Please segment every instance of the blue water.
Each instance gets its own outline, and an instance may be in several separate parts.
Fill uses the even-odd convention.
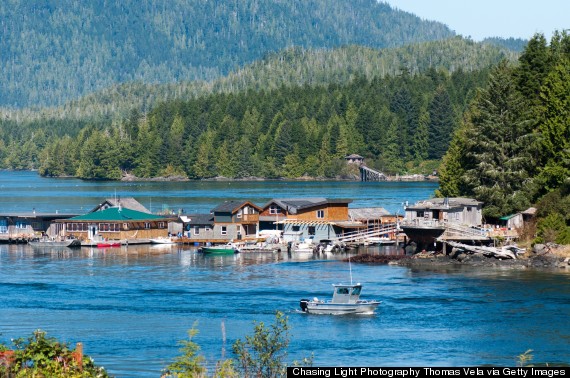
[[[435,182],[347,182],[325,181],[310,182],[288,181],[257,181],[251,182],[231,181],[146,182],[86,181],[75,179],[57,179],[40,177],[34,172],[25,171],[21,172],[0,171],[0,211],[28,212],[34,210],[42,212],[81,213],[89,211],[99,204],[104,198],[113,198],[118,196],[133,197],[150,210],[156,212],[166,209],[174,210],[183,209],[187,213],[208,213],[225,200],[248,200],[260,206],[275,198],[321,197],[335,199],[352,199],[351,207],[383,207],[392,213],[403,214],[403,205],[405,201],[413,202],[433,196],[435,190],[439,185]]]
[[[342,254],[330,260],[289,257],[286,253],[266,255],[262,254],[210,257],[199,254],[191,247],[133,246],[102,250],[88,248],[37,250],[25,245],[0,245],[0,340],[7,343],[13,338],[30,336],[34,329],[43,329],[51,336],[70,343],[83,342],[85,352],[116,377],[156,377],[179,354],[177,342],[187,338],[187,332],[195,324],[199,332],[195,339],[211,367],[223,356],[232,357],[231,346],[235,340],[252,333],[255,321],[273,324],[275,311],[285,311],[291,327],[289,360],[300,359],[313,353],[317,366],[425,366],[516,365],[516,356],[532,348],[535,363],[570,363],[570,274],[525,270],[452,268],[444,270],[411,270],[403,267],[351,264],[354,279],[364,284],[363,298],[383,301],[375,315],[350,317],[307,315],[297,312],[299,299],[316,296],[323,299],[330,297],[332,283],[349,280],[349,268]],[[209,185],[213,183],[165,183],[87,183],[77,180],[38,179],[33,173],[0,173],[0,187],[18,195],[18,202],[3,197],[0,212],[16,211],[29,197],[40,212],[46,205],[73,210],[80,203],[91,209],[103,196],[112,195],[115,187],[124,195],[152,197],[189,207],[195,202],[183,196],[185,185]],[[342,182],[335,193],[333,183],[286,183],[298,191],[285,190],[281,192],[276,183],[254,183],[251,193],[243,182],[239,193],[235,193],[231,190],[203,190],[198,202],[205,208],[226,195],[263,201],[264,196],[324,196],[355,199],[356,204],[389,207],[402,200],[402,193],[410,193],[421,198],[431,195],[433,188],[410,183],[374,190],[378,186]],[[169,199],[172,192],[180,192],[179,199]],[[139,190],[127,193],[130,184]],[[376,196],[389,199],[370,202]]]

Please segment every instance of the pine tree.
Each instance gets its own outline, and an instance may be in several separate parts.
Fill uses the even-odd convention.
[[[528,105],[516,88],[512,73],[507,63],[503,60],[491,74],[488,88],[479,92],[467,117],[465,133],[465,149],[463,153],[471,160],[470,165],[464,168],[466,182],[471,193],[485,204],[484,215],[495,218],[520,210],[529,205],[530,198],[527,185],[530,180],[529,172],[533,164],[533,155],[529,147],[533,140],[532,121]]]

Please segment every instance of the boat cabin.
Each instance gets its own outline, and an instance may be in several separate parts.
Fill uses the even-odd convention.
[[[361,291],[363,286],[359,283],[358,284],[352,285],[337,284],[333,284],[334,290],[332,301],[332,303],[344,303],[348,304],[351,303],[355,303],[359,300]]]

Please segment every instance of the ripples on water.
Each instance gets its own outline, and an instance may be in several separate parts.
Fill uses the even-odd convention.
[[[328,259],[298,259],[285,254],[258,254],[215,257],[203,256],[190,248],[155,248],[151,246],[132,246],[103,250],[91,249],[43,251],[20,245],[1,245],[0,250],[0,312],[2,340],[30,335],[37,327],[46,330],[50,336],[72,343],[83,341],[87,353],[114,375],[121,377],[158,377],[161,371],[178,353],[177,341],[187,338],[187,332],[196,322],[199,333],[195,338],[211,365],[221,358],[223,345],[222,322],[226,331],[225,356],[230,358],[232,342],[252,332],[255,320],[273,324],[275,311],[283,311],[288,315],[291,328],[290,359],[299,359],[314,353],[316,366],[419,366],[516,365],[516,355],[533,348],[536,362],[562,363],[570,361],[569,335],[570,295],[569,275],[507,270],[480,271],[468,269],[449,269],[445,271],[416,271],[401,267],[352,264],[354,280],[364,283],[363,298],[383,300],[376,315],[351,317],[307,315],[297,312],[299,298],[308,297],[331,298],[331,283],[349,280],[348,264],[337,259],[347,257],[342,255]]]

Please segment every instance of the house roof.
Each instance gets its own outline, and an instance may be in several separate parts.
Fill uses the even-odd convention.
[[[348,210],[349,218],[355,220],[379,219],[383,216],[391,215],[386,209],[380,207],[376,207],[374,208],[354,208]]]
[[[214,213],[218,212],[235,213],[241,208],[247,205],[251,206],[258,210],[259,211],[263,210],[258,206],[249,201],[237,201],[231,200],[229,201],[225,201],[210,211]]]
[[[114,207],[103,210],[93,212],[70,218],[66,221],[98,221],[121,222],[136,221],[159,220],[165,220],[168,218],[161,216],[125,208]]]
[[[483,204],[481,202],[471,198],[455,197],[450,198],[434,198],[418,202],[405,208],[410,209],[438,209],[442,210],[462,208],[468,206],[476,207]]]
[[[286,209],[289,214],[297,214],[301,210],[313,207],[318,206],[329,204],[347,204],[352,202],[352,200],[344,199],[311,198],[291,198],[287,199],[274,199],[265,204],[262,208],[268,208],[271,204],[275,204],[284,209]]]
[[[364,159],[363,157],[357,154],[353,154],[346,156],[345,159]]]
[[[193,225],[213,225],[214,223],[214,216],[211,214],[189,214],[185,215],[180,217],[180,219],[184,222],[182,223]]]
[[[119,205],[125,208],[147,213],[152,213],[146,208],[142,204],[132,197],[119,197],[117,198],[109,198],[105,199],[102,203],[96,206],[92,211],[99,211],[106,203],[110,207],[118,207]]]

